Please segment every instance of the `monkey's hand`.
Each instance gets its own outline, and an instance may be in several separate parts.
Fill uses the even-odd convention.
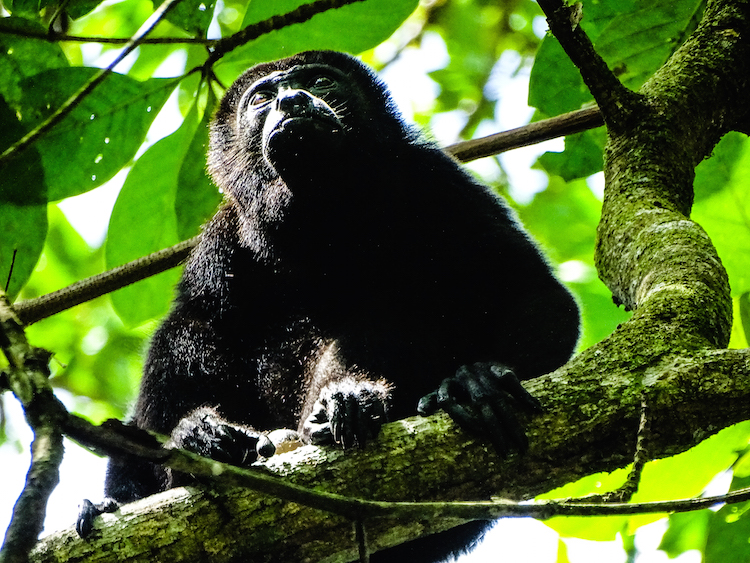
[[[542,408],[539,402],[523,388],[514,372],[502,364],[489,362],[481,362],[460,367],[454,377],[444,379],[439,388],[425,396],[419,401],[418,412],[424,416],[432,414],[439,409],[444,410],[464,430],[489,439],[500,456],[506,456],[513,448],[525,452],[528,448],[528,440],[524,430],[516,417],[514,407],[519,406],[525,410],[533,412],[541,412]]]
[[[96,504],[87,499],[83,499],[79,507],[79,511],[76,523],[76,531],[80,537],[84,539],[89,536],[93,529],[94,518],[103,513],[109,513],[114,512],[121,506],[113,499],[109,498],[105,498],[103,502]]]
[[[364,447],[367,441],[376,437],[382,424],[386,422],[390,392],[389,386],[383,381],[360,380],[353,377],[347,377],[327,384],[322,390],[302,428],[303,435],[313,444],[339,444],[345,449],[357,446]]]
[[[268,437],[256,431],[250,427],[229,422],[223,418],[212,407],[201,407],[193,411],[179,421],[166,445],[167,448],[182,448],[215,460],[240,466],[247,466],[256,461],[259,456],[269,457],[275,453],[275,446]]]

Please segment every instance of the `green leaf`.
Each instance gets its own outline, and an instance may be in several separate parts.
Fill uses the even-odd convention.
[[[17,16],[39,17],[40,7],[40,0],[6,0],[5,4],[10,12]]]
[[[624,10],[611,19],[595,42],[595,48],[624,85],[634,90],[638,89],[669,57],[680,45],[688,34],[694,30],[705,5],[704,0],[640,0],[632,5],[632,9]],[[584,10],[585,14],[589,4],[585,4]]]
[[[563,153],[553,152],[545,152],[538,161],[548,173],[560,175],[565,181],[569,181],[590,176],[603,170],[603,151],[606,133],[603,128],[597,129],[565,137],[565,149]]]
[[[745,292],[740,295],[739,300],[740,319],[746,340],[746,341],[750,341],[750,292]]]
[[[264,35],[228,53],[216,66],[216,71],[226,83],[233,81],[239,74],[254,64],[288,56],[304,50],[320,50],[327,49],[357,53],[373,47],[388,38],[409,15],[417,8],[418,2],[414,0],[368,0],[348,5],[318,14],[303,24],[296,24]],[[311,0],[253,0],[249,5],[242,27],[263,21],[273,16],[287,14]]]
[[[748,540],[750,536],[750,503],[724,505],[719,511],[712,515],[709,524],[703,562],[708,563],[744,563],[750,560],[750,544]]]
[[[130,161],[143,141],[150,125],[176,84],[176,79],[155,79],[139,82],[123,75],[113,73],[47,134],[34,144],[41,155],[49,200],[53,201],[88,191],[110,179]],[[55,111],[98,71],[92,68],[67,68],[47,70],[29,77],[20,83],[25,94],[19,112],[22,122],[29,130],[40,123]]]
[[[36,22],[16,17],[0,18],[0,53],[4,53],[0,60],[0,94],[14,110],[19,109],[19,104],[23,99],[26,93],[20,84],[25,78],[49,69],[69,67],[69,63],[62,50],[58,44],[36,39],[31,39],[9,33],[2,33],[6,30],[20,32],[46,32],[45,28]]]
[[[742,143],[742,147],[732,167],[722,189],[704,197],[693,207],[692,218],[704,228],[711,239],[727,271],[733,296],[738,296],[750,290],[750,214],[750,192],[747,188],[750,183],[750,143],[746,137]],[[704,162],[698,168],[705,166],[709,162]]]
[[[39,155],[34,147],[30,147],[4,164],[0,166],[0,234],[0,283],[4,289],[7,285],[9,297],[14,298],[29,278],[40,256],[47,232],[47,210],[44,178]],[[0,137],[0,154],[11,144],[12,139],[20,138],[24,131],[10,107],[0,97],[0,130],[6,133]]]
[[[530,74],[528,104],[532,107],[538,108],[543,114],[535,117],[554,116],[578,109],[593,99],[574,64],[570,60],[555,37],[548,34],[541,43]]]
[[[31,275],[42,251],[47,232],[47,213],[46,204],[17,205],[3,201],[0,205],[0,232],[4,233],[0,239],[0,282],[3,288],[8,287],[8,294],[11,300],[15,297]]]
[[[221,200],[221,196],[206,172],[206,155],[208,144],[209,123],[213,115],[216,106],[217,100],[212,88],[207,88],[208,92],[207,102],[203,117],[189,146],[179,173],[175,205],[178,239],[185,240],[198,234],[200,226],[216,211],[217,206]]]
[[[652,461],[646,464],[639,485],[639,491],[632,497],[632,502],[644,502],[660,500],[673,500],[698,496],[717,474],[729,468],[738,458],[738,453],[747,443],[750,430],[750,420],[724,429],[686,452],[672,457]],[[632,530],[663,517],[660,513],[630,516],[622,516],[592,519],[584,517],[555,517],[544,523],[563,535],[599,541],[611,540],[624,529]],[[569,496],[579,497],[585,494],[606,492],[622,485],[627,474],[623,469],[611,474],[597,474],[542,495],[538,498],[565,498]]]
[[[35,146],[29,146],[24,150],[15,152],[4,162],[0,164],[0,205],[6,202],[18,205],[46,205],[47,199],[47,188],[40,156]],[[0,130],[3,134],[0,138],[0,153],[6,150],[11,144],[25,135],[27,131],[17,117],[17,113],[11,109],[4,99],[0,97]]]
[[[113,210],[106,245],[106,267],[111,268],[173,245],[180,241],[177,232],[177,222],[175,207],[178,179],[200,120],[195,104],[178,130],[154,144],[136,161],[125,182]],[[110,295],[118,315],[128,324],[132,326],[165,314],[169,307],[179,272],[173,269],[119,290]]]
[[[173,24],[193,35],[199,37],[205,37],[213,16],[216,0],[182,0],[167,14],[166,19]],[[154,2],[155,9],[162,3],[158,0]]]
[[[101,0],[76,0],[70,2],[66,5],[65,10],[72,19],[78,19],[94,10],[98,6],[103,3]]]
[[[669,519],[669,526],[658,548],[668,554],[670,558],[674,558],[687,551],[692,550],[704,551],[708,529],[708,525],[713,513],[707,509],[700,511],[670,514]]]
[[[736,132],[730,132],[723,137],[713,150],[712,154],[698,165],[695,170],[694,190],[696,203],[724,189],[730,182],[741,159],[747,143],[747,136]]]

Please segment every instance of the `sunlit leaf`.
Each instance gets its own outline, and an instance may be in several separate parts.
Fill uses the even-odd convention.
[[[111,74],[67,116],[35,144],[42,158],[48,198],[53,201],[88,191],[109,179],[131,160],[142,143],[149,126],[176,84],[175,80],[157,79],[139,82],[121,74]],[[29,77],[20,84],[25,93],[19,113],[23,124],[30,129],[52,114],[88,80],[98,71],[90,68],[50,69]]]
[[[69,67],[69,64],[58,44],[38,39],[33,40],[11,33],[2,33],[6,30],[36,32],[46,32],[45,28],[36,22],[16,17],[0,18],[0,80],[0,94],[14,110],[18,109],[18,105],[23,99],[25,92],[20,83],[28,77],[48,69]]]
[[[166,19],[170,22],[193,35],[199,37],[205,37],[209,25],[213,16],[216,0],[182,0],[167,14]],[[155,8],[162,3],[158,0],[153,3]]]
[[[744,138],[741,154],[737,156],[727,180],[725,174],[716,174],[719,178],[724,177],[725,183],[723,188],[701,199],[693,208],[692,218],[702,226],[710,237],[728,273],[733,297],[750,290],[750,189],[750,143]],[[717,188],[716,184],[713,188],[708,188],[706,192]],[[708,165],[709,161],[700,166]]]
[[[106,246],[106,261],[109,268],[114,267],[170,246],[179,242],[175,204],[179,174],[200,120],[195,105],[178,130],[154,144],[137,161],[128,175],[112,214]],[[118,314],[128,325],[136,325],[166,313],[173,295],[173,289],[180,273],[173,269],[114,292],[111,297]]]
[[[666,553],[673,559],[686,551],[693,550],[703,551],[705,547],[708,525],[713,513],[707,510],[670,514],[669,519],[669,526],[658,548]]]
[[[198,234],[200,225],[206,221],[215,211],[221,199],[221,195],[208,177],[206,170],[206,153],[208,146],[209,123],[213,115],[217,101],[212,88],[208,88],[208,99],[202,120],[198,125],[180,169],[175,200],[175,209],[177,220],[177,231],[179,240],[185,240]]]
[[[684,453],[672,457],[651,461],[645,465],[638,491],[632,498],[632,502],[644,502],[660,500],[674,500],[698,496],[719,472],[726,470],[738,459],[738,453],[747,443],[750,432],[750,420],[728,427]],[[618,533],[627,528],[631,530],[663,517],[657,513],[631,516],[616,516],[598,519],[579,517],[555,517],[545,523],[563,535],[599,541],[613,540]],[[545,494],[539,498],[565,498],[571,496],[578,497],[586,494],[607,492],[622,485],[627,473],[620,470],[610,475],[602,474],[588,477]]]
[[[358,53],[375,46],[392,34],[408,15],[416,9],[418,3],[414,0],[368,0],[348,5],[318,14],[303,24],[296,24],[264,35],[232,51],[221,60],[215,69],[221,78],[229,82],[254,63],[282,58],[304,50],[317,49],[327,49]],[[249,5],[242,27],[263,21],[273,16],[289,13],[310,0],[253,0]]]

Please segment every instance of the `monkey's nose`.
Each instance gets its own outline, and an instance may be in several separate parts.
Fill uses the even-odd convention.
[[[276,100],[276,109],[281,112],[292,115],[303,115],[314,110],[314,101],[312,96],[306,91],[297,89],[290,89],[280,92]]]

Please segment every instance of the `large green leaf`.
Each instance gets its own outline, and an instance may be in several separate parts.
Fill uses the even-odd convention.
[[[214,13],[215,0],[182,0],[167,14],[166,19],[173,24],[179,27],[194,36],[201,37],[205,37],[208,28]],[[154,2],[154,9],[162,3],[158,0]]]
[[[0,232],[4,233],[0,239],[0,281],[4,290],[7,285],[9,297],[13,299],[29,278],[37,262],[42,249],[47,232],[47,210],[45,204],[18,205],[4,201],[0,206]]]
[[[29,278],[41,253],[47,232],[47,210],[44,178],[39,154],[34,147],[30,147],[7,162],[0,166],[0,248],[0,287],[7,288],[10,297],[14,298]],[[0,96],[0,130],[6,133],[0,137],[0,153],[10,145],[12,139],[20,138],[24,132],[13,111]]]
[[[178,239],[183,240],[193,237],[198,233],[200,225],[214,213],[221,199],[221,195],[208,177],[206,169],[206,155],[208,144],[209,123],[213,115],[217,102],[212,88],[207,88],[208,92],[206,107],[204,113],[203,118],[199,124],[185,155],[179,174],[175,205]]]
[[[406,18],[416,9],[418,2],[414,0],[369,0],[348,5],[318,14],[303,24],[296,24],[264,35],[234,50],[224,57],[216,67],[216,72],[228,84],[248,67],[259,62],[278,59],[305,50],[327,49],[358,53],[375,46],[390,36]],[[243,28],[271,17],[291,12],[301,5],[310,3],[310,0],[253,0],[249,5],[242,26]]]
[[[48,133],[34,144],[42,158],[48,199],[53,201],[88,191],[110,179],[133,158],[154,118],[176,84],[176,80],[156,79],[140,82],[123,75],[113,73],[90,94],[84,98],[78,106]],[[67,68],[43,71],[27,78],[20,83],[25,95],[18,111],[24,125],[30,129],[40,123],[55,111],[98,71],[92,68]]]
[[[178,130],[154,144],[136,161],[125,182],[113,210],[106,245],[106,267],[111,268],[173,245],[179,242],[175,207],[178,179],[200,120],[195,104]],[[175,270],[170,270],[114,292],[111,296],[116,311],[127,324],[136,325],[149,319],[161,316],[168,310],[179,273]]]
[[[58,44],[40,40],[31,40],[22,36],[11,33],[3,33],[4,30],[19,32],[46,32],[45,28],[37,23],[21,18],[9,17],[0,19],[0,53],[4,53],[0,60],[0,94],[12,108],[16,109],[26,94],[25,90],[21,87],[21,83],[25,78],[49,69],[68,67],[69,63]]]
[[[696,191],[701,194],[706,194],[694,206],[692,216],[708,233],[729,275],[732,295],[736,297],[750,289],[750,189],[750,142],[747,138],[741,139],[742,149],[733,145],[740,139],[738,135],[726,145],[722,142],[717,149],[719,163],[704,162],[698,168],[697,180],[701,181],[700,187],[696,186]],[[702,170],[704,166],[714,170],[715,174],[713,178],[707,176]],[[718,181],[724,182],[723,189],[719,189]],[[704,182],[710,182],[707,186]]]

